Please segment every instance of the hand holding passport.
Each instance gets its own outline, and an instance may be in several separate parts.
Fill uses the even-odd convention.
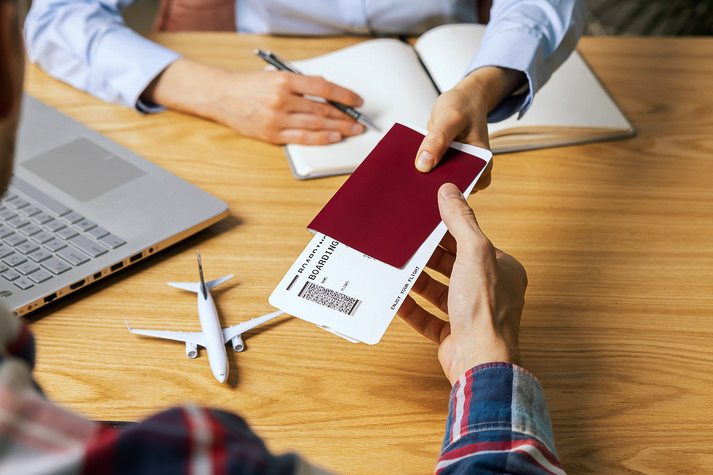
[[[454,183],[467,197],[493,155],[489,151],[468,145],[453,143],[437,168],[426,174],[416,171],[414,158],[425,133],[396,123],[309,225],[315,236],[270,296],[270,304],[286,312],[351,340],[374,344],[380,340],[393,317],[446,231],[438,212],[437,193],[441,185],[448,182]]]

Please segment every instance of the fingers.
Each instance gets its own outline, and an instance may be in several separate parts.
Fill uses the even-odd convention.
[[[443,247],[437,247],[427,263],[427,267],[432,269],[447,277],[450,277],[455,259],[455,252],[450,252]]]
[[[490,160],[474,188],[474,190],[484,190],[490,185],[492,176],[493,160]]]
[[[457,247],[455,239],[450,232],[446,232],[439,245],[443,248],[448,252],[454,255],[456,254]]]
[[[439,344],[450,334],[450,324],[440,319],[426,311],[416,303],[412,297],[407,296],[397,312],[397,314],[420,334]]]
[[[343,138],[360,134],[364,132],[364,127],[343,115],[336,119],[320,115],[298,112],[296,113],[285,113],[278,123],[278,130],[276,138],[277,142],[286,143],[319,144],[337,142]]]
[[[317,108],[315,113],[304,112],[280,111],[275,113],[276,117],[270,121],[274,124],[271,128],[274,136],[265,138],[273,143],[294,143],[308,145],[319,145],[337,142],[344,138],[364,133],[364,127],[346,116],[339,111],[325,104],[320,104],[335,110],[338,114],[338,118],[334,118]],[[305,99],[301,99],[306,102],[315,102]]]
[[[317,98],[309,98],[299,95],[291,94],[283,103],[279,105],[280,110],[292,113],[301,113],[330,118],[344,120],[350,124],[354,124],[358,125],[351,117],[330,104],[317,100]]]
[[[426,273],[421,273],[412,288],[413,292],[423,297],[429,302],[445,313],[448,314],[448,295],[449,291],[448,286],[434,279]]]
[[[307,77],[291,74],[278,77],[277,81],[285,81],[289,83],[287,87],[290,92],[287,96],[280,98],[275,98],[274,108],[279,118],[274,121],[276,132],[275,136],[271,141],[279,143],[293,143],[309,145],[319,145],[339,142],[342,138],[362,134],[366,129],[350,117],[331,105],[317,100],[303,97],[305,95],[334,100],[354,106],[360,105],[364,102],[353,92],[330,83],[321,78]]]
[[[269,140],[277,144],[289,144],[312,145],[325,145],[338,142],[344,137],[337,131],[331,131],[327,130],[315,131],[303,129],[283,129],[278,131],[274,139],[275,140]]]
[[[363,105],[363,101],[360,96],[350,90],[329,82],[320,77],[310,76],[304,76],[292,74],[288,76],[292,89],[297,94],[319,97],[328,100],[335,101],[348,106],[355,107],[359,107]]]

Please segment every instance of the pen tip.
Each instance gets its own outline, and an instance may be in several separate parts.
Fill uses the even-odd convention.
[[[363,121],[363,122],[371,128],[375,129],[375,130],[379,131],[379,129],[372,121],[367,118],[363,116],[361,117]]]

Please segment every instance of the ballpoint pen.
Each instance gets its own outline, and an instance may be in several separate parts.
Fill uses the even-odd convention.
[[[270,51],[264,51],[256,48],[255,53],[265,61],[278,69],[300,75],[303,75],[300,71],[287,61]],[[378,127],[370,120],[360,112],[353,108],[331,100],[327,100],[328,103],[343,112],[362,125],[378,130]]]

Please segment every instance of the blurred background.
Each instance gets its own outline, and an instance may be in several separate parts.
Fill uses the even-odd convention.
[[[592,35],[621,35],[654,36],[692,36],[713,35],[713,0],[587,0],[589,15],[585,34]]]
[[[666,36],[692,36],[713,35],[713,0],[586,0],[589,12],[585,35],[599,36],[604,35]],[[126,22],[138,31],[151,30],[160,0],[144,0],[126,9],[124,16]],[[27,0],[28,7],[31,0]]]

